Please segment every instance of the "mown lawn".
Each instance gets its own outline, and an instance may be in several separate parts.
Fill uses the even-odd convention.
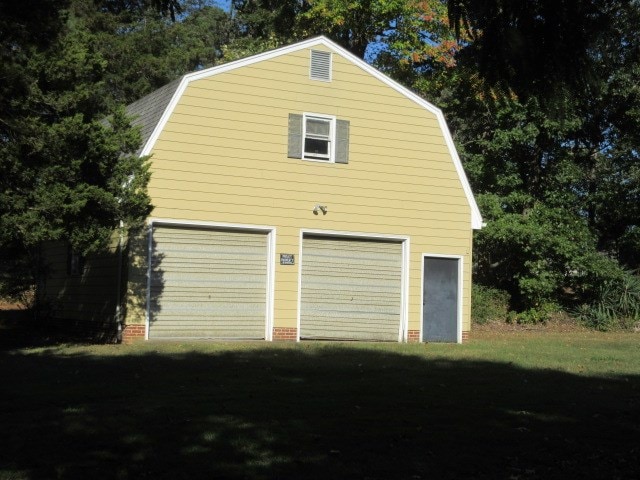
[[[5,340],[0,355],[0,478],[5,479],[222,479],[416,479],[437,478],[522,479],[640,479],[640,334],[565,333],[559,334],[535,332],[509,335],[484,335],[463,345],[326,343],[149,343],[133,346],[55,345],[17,348]]]

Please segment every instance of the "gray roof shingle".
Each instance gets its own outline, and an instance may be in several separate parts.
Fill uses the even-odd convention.
[[[127,114],[132,117],[132,125],[141,127],[142,144],[139,153],[150,138],[155,128],[171,100],[183,77],[181,77],[175,80],[127,106],[126,109]]]

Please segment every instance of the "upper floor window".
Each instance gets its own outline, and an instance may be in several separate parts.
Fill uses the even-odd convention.
[[[330,160],[332,156],[332,147],[333,143],[335,118],[323,117],[308,115],[304,115],[304,139],[303,158],[317,160]]]
[[[327,115],[310,113],[299,114],[291,113],[289,117],[288,148],[288,157],[293,158],[298,158],[310,160],[344,164],[348,163],[349,151],[349,134],[350,122]]]

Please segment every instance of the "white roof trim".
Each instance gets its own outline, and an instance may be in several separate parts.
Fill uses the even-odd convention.
[[[172,98],[141,152],[142,156],[150,154],[160,134],[189,83],[193,81],[205,78],[304,49],[321,45],[326,47],[350,61],[355,65],[435,115],[443,133],[447,147],[452,158],[464,191],[471,208],[471,223],[473,229],[481,229],[483,225],[483,220],[457,152],[448,126],[441,110],[346,50],[325,37],[320,36],[288,46],[280,48],[242,59],[185,75],[182,79]]]

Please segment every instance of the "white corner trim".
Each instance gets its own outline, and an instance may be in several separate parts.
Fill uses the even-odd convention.
[[[401,283],[402,299],[401,318],[401,324],[400,341],[406,343],[407,343],[408,339],[409,313],[409,300],[410,274],[411,242],[410,237],[407,237],[405,241],[402,242],[403,252],[403,271]]]
[[[150,154],[159,136],[184,92],[190,82],[209,77],[280,56],[315,46],[322,45],[341,56],[425,109],[435,115],[443,133],[447,147],[452,158],[466,197],[471,209],[471,223],[473,229],[481,229],[483,225],[482,217],[474,197],[445,118],[443,112],[435,106],[376,69],[334,42],[323,36],[319,36],[287,46],[221,65],[188,74],[183,77],[171,100],[142,150],[141,155],[145,156]]]
[[[147,233],[147,256],[146,289],[146,300],[145,323],[145,340],[149,340],[149,335],[151,316],[151,285],[153,242],[153,224],[148,224]]]

